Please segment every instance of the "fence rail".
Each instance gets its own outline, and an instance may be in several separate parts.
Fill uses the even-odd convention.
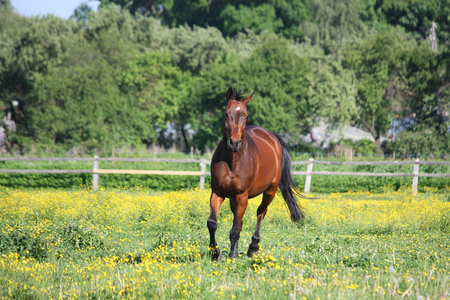
[[[95,156],[92,158],[73,158],[69,157],[35,158],[28,158],[0,157],[0,161],[93,161],[93,168],[86,170],[42,170],[20,169],[0,169],[0,173],[23,173],[52,174],[89,173],[93,174],[93,189],[98,190],[98,184],[99,174],[128,174],[149,175],[200,176],[199,187],[204,190],[205,176],[211,176],[210,172],[206,172],[206,165],[211,163],[205,159],[175,159],[153,158],[103,158]],[[292,175],[302,175],[306,176],[305,181],[304,191],[307,195],[310,191],[312,175],[339,176],[367,176],[390,177],[412,177],[412,194],[417,193],[418,177],[450,177],[450,173],[419,173],[419,165],[446,165],[450,166],[450,162],[428,161],[421,161],[417,159],[413,161],[383,161],[361,162],[316,161],[312,158],[307,161],[293,161],[292,165],[307,165],[307,171],[293,171]],[[156,170],[132,170],[110,169],[99,169],[99,161],[124,162],[145,162],[198,163],[200,166],[200,171],[178,171]],[[313,171],[313,164],[332,165],[351,165],[355,166],[390,165],[413,165],[413,173],[379,173],[357,172],[342,172],[320,171]]]

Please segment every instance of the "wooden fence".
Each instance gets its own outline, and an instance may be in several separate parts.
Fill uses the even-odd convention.
[[[72,158],[68,157],[60,158],[22,158],[0,157],[0,161],[93,161],[93,168],[85,170],[30,170],[24,169],[20,170],[14,169],[0,169],[0,173],[29,173],[52,174],[85,173],[93,173],[93,189],[98,190],[98,184],[99,174],[129,174],[152,175],[172,175],[199,176],[200,180],[199,183],[200,189],[204,189],[205,180],[205,176],[211,176],[210,172],[206,171],[206,165],[211,163],[205,159],[169,159],[147,158],[103,158],[95,156],[92,158]],[[310,192],[311,180],[313,175],[339,176],[358,176],[401,177],[412,177],[412,194],[417,193],[418,177],[450,177],[450,173],[419,173],[419,165],[446,165],[450,166],[450,162],[424,161],[417,159],[413,161],[383,161],[361,162],[316,161],[312,158],[307,161],[293,161],[292,165],[307,165],[307,171],[292,171],[293,175],[302,175],[306,176],[305,180],[304,193],[308,194]],[[99,169],[99,161],[124,162],[164,162],[199,163],[200,171],[177,171],[155,170],[132,170],[110,169]],[[356,172],[313,171],[313,164],[332,165],[352,165],[356,166],[393,165],[413,165],[412,173],[378,173]]]

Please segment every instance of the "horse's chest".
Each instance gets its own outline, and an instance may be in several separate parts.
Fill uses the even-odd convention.
[[[248,178],[232,171],[230,170],[231,171],[224,172],[219,176],[218,177],[218,181],[219,185],[223,190],[232,191],[232,192],[237,194],[241,193],[246,190],[248,186],[247,182]]]
[[[245,189],[244,187],[245,183],[245,178],[241,178],[243,177],[231,171],[229,171],[223,179],[222,184],[229,189],[237,191],[241,191]]]

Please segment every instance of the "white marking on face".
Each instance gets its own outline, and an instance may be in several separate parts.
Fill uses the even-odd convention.
[[[237,107],[236,110],[236,111],[240,111],[241,109],[241,107]]]

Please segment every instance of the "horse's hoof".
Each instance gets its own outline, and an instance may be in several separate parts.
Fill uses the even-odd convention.
[[[259,253],[259,246],[257,243],[256,246],[252,244],[250,244],[247,254],[248,257],[252,257],[258,255]]]
[[[220,250],[217,248],[213,248],[215,249],[211,249],[210,253],[211,257],[211,260],[214,261],[218,261],[222,259],[222,255]]]
[[[247,253],[247,256],[251,258],[252,257],[257,256],[259,254],[259,250],[253,251],[252,251],[249,249]]]

